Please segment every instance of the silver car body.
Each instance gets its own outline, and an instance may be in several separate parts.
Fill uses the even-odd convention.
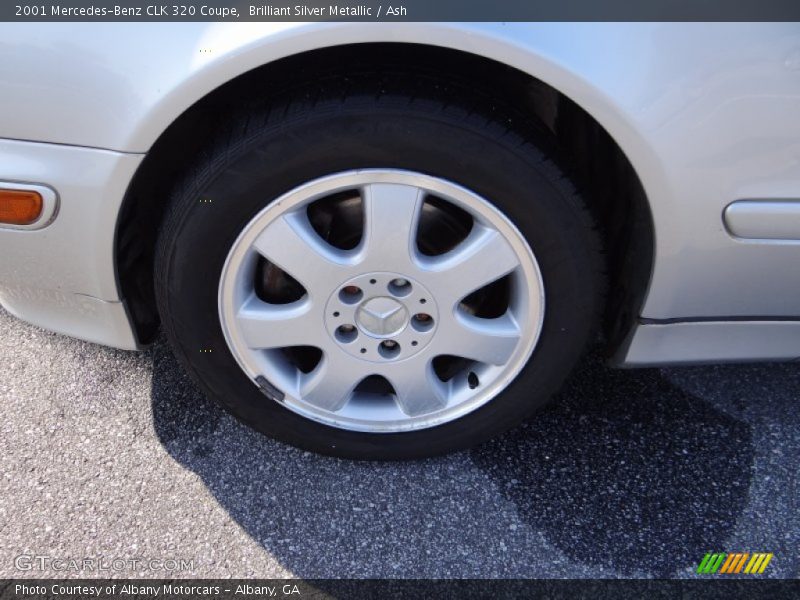
[[[796,24],[523,23],[321,23],[50,24],[3,24],[0,46],[0,180],[49,186],[58,195],[58,212],[47,226],[34,230],[0,228],[0,302],[16,316],[57,332],[124,349],[139,348],[118,284],[114,253],[115,230],[124,194],[141,161],[162,132],[187,108],[232,78],[272,61],[313,49],[365,42],[434,44],[487,57],[530,74],[572,99],[606,129],[628,158],[642,182],[654,221],[654,264],[642,312],[615,356],[618,365],[640,365],[751,360],[791,360],[800,356],[800,27]],[[756,201],[729,207],[742,199]]]

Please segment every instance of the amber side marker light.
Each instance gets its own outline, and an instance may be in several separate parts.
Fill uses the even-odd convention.
[[[28,225],[33,223],[42,216],[44,202],[42,196],[37,191],[24,190],[0,189],[0,223],[14,225]]]

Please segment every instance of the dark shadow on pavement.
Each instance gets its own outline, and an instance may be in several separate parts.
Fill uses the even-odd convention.
[[[698,560],[708,550],[724,551],[721,545],[745,503],[751,476],[752,446],[750,427],[669,384],[656,370],[614,371],[604,368],[595,356],[585,361],[556,402],[523,427],[468,453],[411,463],[362,463],[321,457],[276,443],[236,422],[194,386],[163,341],[153,348],[154,364],[152,398],[155,429],[160,441],[175,460],[198,475],[232,518],[287,569],[301,577],[570,577],[603,573],[667,575]]]
[[[752,437],[749,425],[727,415],[710,404],[675,387],[655,370],[609,370],[593,355],[580,366],[555,402],[528,424],[471,452],[475,462],[488,472],[504,495],[515,503],[523,519],[542,532],[555,547],[576,561],[609,567],[622,574],[647,574],[664,577],[674,573],[678,567],[696,565],[706,552],[721,548],[745,506],[752,475]]]

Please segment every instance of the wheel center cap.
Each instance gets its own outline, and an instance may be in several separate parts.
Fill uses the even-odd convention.
[[[422,283],[403,274],[388,272],[374,271],[360,274],[336,286],[326,303],[324,320],[325,326],[334,343],[344,352],[361,361],[381,363],[405,360],[423,351],[432,340],[436,332],[439,315],[434,296]]]
[[[365,301],[359,306],[356,316],[356,321],[359,327],[365,334],[379,338],[386,338],[399,334],[406,326],[409,319],[407,310],[403,304],[392,298],[386,297],[376,297]]]

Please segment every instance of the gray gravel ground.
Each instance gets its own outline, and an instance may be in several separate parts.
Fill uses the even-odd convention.
[[[0,465],[0,577],[37,576],[354,577],[585,577],[597,576],[694,577],[693,568],[707,551],[763,551],[776,553],[765,575],[796,578],[800,572],[800,527],[798,461],[800,446],[800,364],[754,365],[630,371],[609,371],[589,356],[557,400],[526,426],[472,451],[432,460],[401,464],[356,463],[320,457],[275,443],[246,428],[206,400],[185,377],[164,342],[141,354],[112,350],[49,333],[17,321],[0,309],[0,399],[3,409]],[[178,573],[124,568],[118,572],[18,571],[14,559],[23,554],[65,559],[185,559],[194,567]]]

